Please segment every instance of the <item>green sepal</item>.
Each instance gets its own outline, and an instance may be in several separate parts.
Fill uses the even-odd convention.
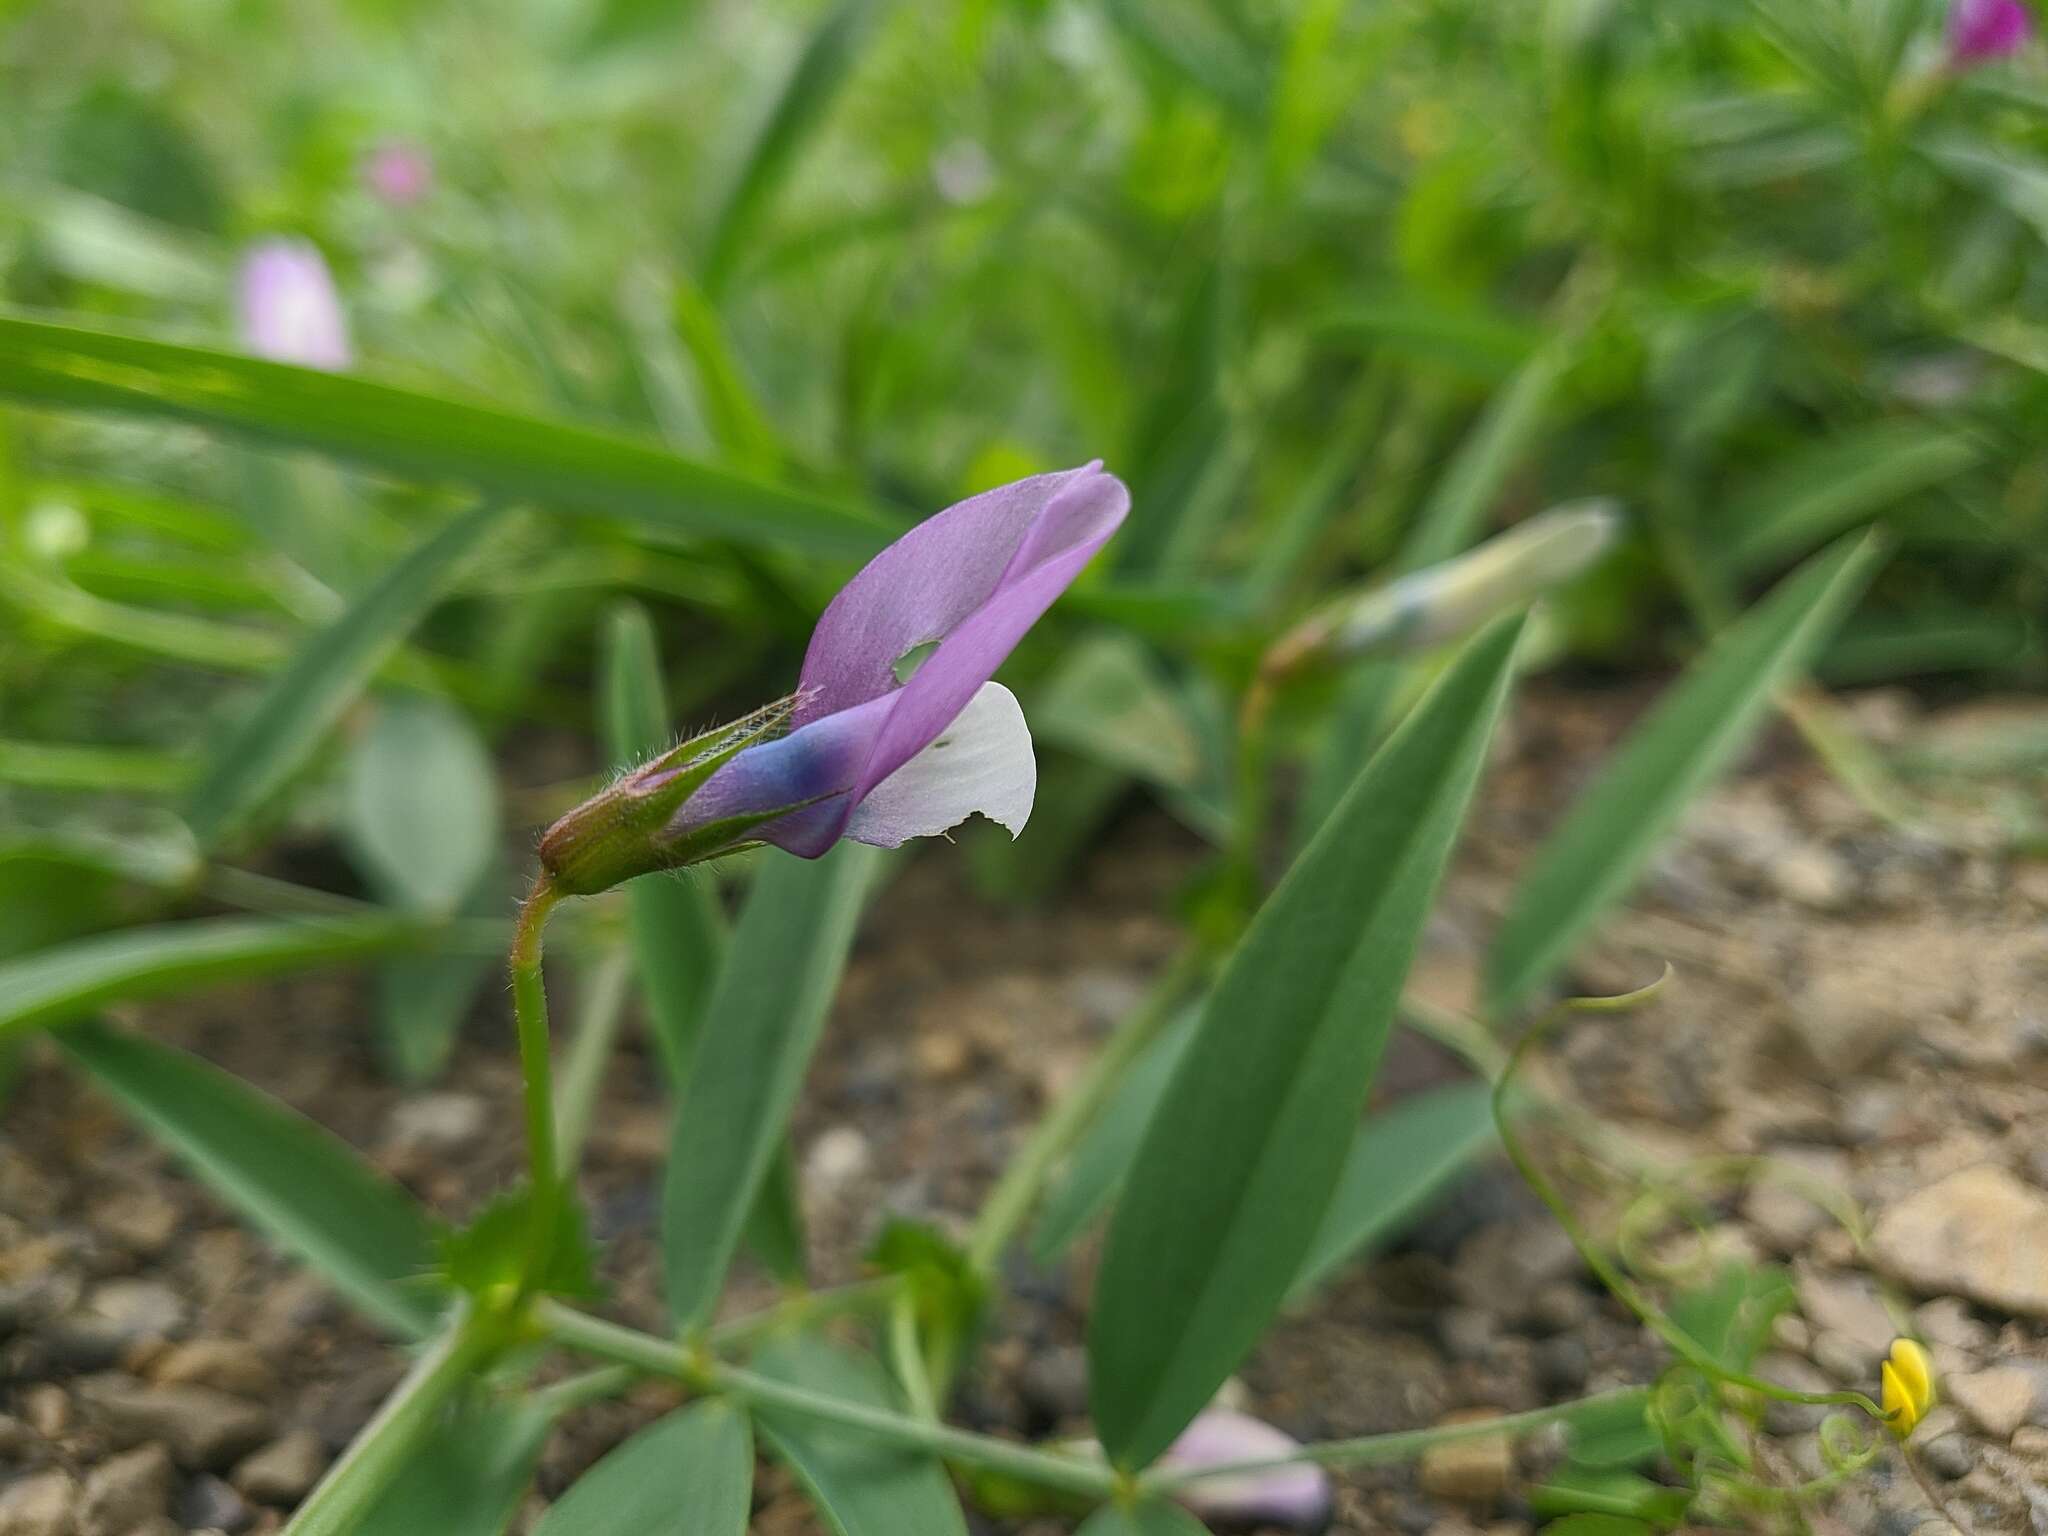
[[[539,854],[555,889],[566,895],[592,895],[639,875],[683,866],[723,851],[747,831],[796,807],[715,822],[680,840],[665,835],[675,815],[708,779],[743,749],[784,733],[796,700],[793,695],[761,709],[736,722],[692,738],[627,773],[556,821],[542,837]]]

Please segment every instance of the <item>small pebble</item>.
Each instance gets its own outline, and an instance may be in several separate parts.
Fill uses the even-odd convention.
[[[1418,1478],[1423,1490],[1437,1497],[1474,1506],[1492,1505],[1504,1491],[1512,1471],[1512,1447],[1506,1435],[1444,1442],[1427,1448],[1419,1459]],[[1455,1414],[1442,1421],[1445,1426],[1499,1417],[1489,1409]]]
[[[311,1431],[297,1430],[244,1458],[234,1469],[230,1480],[240,1492],[256,1502],[285,1507],[293,1506],[313,1487],[327,1467],[328,1459],[324,1443]]]
[[[79,1536],[124,1536],[145,1521],[167,1512],[174,1478],[171,1456],[162,1444],[150,1443],[107,1459],[86,1475],[76,1517]]]
[[[78,1489],[70,1475],[60,1471],[50,1471],[19,1479],[0,1488],[0,1536],[71,1536],[75,1528],[75,1507]]]
[[[1922,1447],[1920,1453],[1927,1466],[1945,1479],[1953,1481],[1969,1475],[1975,1463],[1974,1450],[1966,1437],[1959,1433],[1948,1433],[1931,1440]]]
[[[232,1536],[248,1528],[256,1520],[256,1512],[231,1485],[217,1477],[204,1475],[195,1478],[186,1485],[175,1510],[176,1517],[186,1528],[194,1530],[218,1530]]]

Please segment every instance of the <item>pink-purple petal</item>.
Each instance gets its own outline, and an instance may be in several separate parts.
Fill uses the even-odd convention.
[[[2032,17],[2022,0],[1955,0],[1948,17],[1947,36],[1951,57],[1957,64],[1977,64],[2009,56],[2022,48],[2032,33]]]
[[[243,260],[237,282],[238,327],[243,345],[257,357],[331,371],[349,367],[352,357],[345,317],[330,271],[317,248],[302,239],[272,239],[252,247]]]
[[[1203,1479],[1185,1486],[1175,1496],[1196,1514],[1212,1522],[1283,1524],[1297,1530],[1318,1531],[1329,1519],[1332,1502],[1331,1482],[1323,1468],[1307,1462]],[[1181,1472],[1282,1458],[1300,1449],[1299,1442],[1270,1424],[1237,1411],[1211,1408],[1198,1416],[1160,1459],[1159,1466]]]

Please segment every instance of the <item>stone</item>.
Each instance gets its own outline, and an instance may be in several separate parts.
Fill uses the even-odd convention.
[[[1915,1328],[1919,1336],[1931,1345],[1966,1354],[1980,1354],[1990,1349],[1994,1341],[1993,1330],[1970,1312],[1966,1304],[1954,1297],[1940,1297],[1922,1304],[1914,1313]]]
[[[1418,1477],[1424,1491],[1436,1497],[1476,1507],[1494,1504],[1505,1491],[1513,1466],[1511,1442],[1504,1434],[1438,1443],[1426,1449],[1419,1460]],[[1489,1420],[1499,1416],[1491,1410],[1476,1410],[1452,1415],[1442,1421],[1443,1426]]]
[[[141,1257],[155,1257],[167,1247],[179,1228],[181,1216],[178,1206],[153,1188],[145,1187],[113,1191],[94,1202],[89,1211],[89,1220],[94,1227]]]
[[[1550,1282],[1575,1278],[1583,1272],[1583,1260],[1561,1228],[1547,1219],[1492,1223],[1478,1229],[1458,1248],[1451,1280],[1461,1302],[1513,1323],[1526,1318],[1538,1293]]]
[[[1953,1432],[1936,1437],[1921,1446],[1920,1454],[1925,1464],[1942,1478],[1953,1481],[1967,1476],[1975,1465],[1975,1451],[1965,1435]]]
[[[1787,1001],[1782,1019],[1790,1036],[1831,1080],[1847,1080],[1882,1058],[1898,1041],[1934,1020],[1967,1019],[1974,974],[1974,936],[1936,926],[1900,923],[1876,929],[1859,928],[1834,942],[1816,942],[1810,950],[1805,981]]]
[[[1801,1312],[1819,1335],[1837,1332],[1872,1357],[1871,1372],[1876,1371],[1875,1360],[1883,1356],[1898,1331],[1874,1285],[1861,1276],[1840,1274],[1801,1265],[1795,1268],[1795,1286]]]
[[[1852,905],[1858,894],[1858,878],[1854,867],[1840,855],[1821,843],[1783,846],[1764,868],[1767,881],[1779,894],[1801,906],[1823,911],[1837,911]]]
[[[2044,1406],[2048,1406],[2048,1368],[2030,1362],[2025,1364],[1997,1365],[1981,1371],[1955,1375],[1940,1382],[1940,1389],[1972,1420],[1989,1435],[2007,1442],[2023,1424],[2038,1420]]]
[[[276,1377],[261,1350],[244,1340],[210,1337],[200,1338],[173,1345],[151,1364],[149,1376],[161,1386],[198,1385],[257,1400],[267,1399],[276,1388]]]
[[[167,1444],[180,1467],[206,1472],[226,1465],[267,1439],[271,1426],[270,1413],[261,1406],[213,1389],[194,1385],[146,1386],[126,1377],[100,1377],[81,1384],[81,1393],[116,1442],[127,1446],[154,1440]]]
[[[1024,1365],[1018,1377],[1018,1386],[1027,1403],[1046,1419],[1055,1423],[1084,1416],[1088,1407],[1088,1378],[1085,1351],[1075,1346],[1059,1346],[1036,1352]]]
[[[1796,1392],[1812,1394],[1835,1390],[1835,1383],[1812,1363],[1798,1356],[1774,1352],[1764,1356],[1757,1362],[1756,1371],[1759,1376]],[[1825,1405],[1790,1402],[1773,1399],[1763,1404],[1765,1428],[1775,1435],[1789,1437],[1816,1429],[1830,1411]]]
[[[400,1149],[449,1153],[476,1143],[488,1127],[490,1115],[488,1103],[479,1095],[456,1092],[431,1092],[405,1098],[393,1106],[385,1122],[386,1141]]]
[[[179,1332],[186,1324],[190,1309],[177,1292],[161,1282],[141,1279],[118,1279],[100,1283],[86,1296],[85,1315],[108,1322],[130,1343],[165,1339]]]
[[[1484,1358],[1492,1348],[1497,1332],[1492,1315],[1482,1310],[1470,1306],[1454,1305],[1444,1308],[1438,1315],[1436,1321],[1439,1342],[1447,1355],[1456,1361],[1476,1361]]]
[[[1568,1333],[1542,1341],[1535,1351],[1534,1364],[1539,1386],[1554,1394],[1573,1393],[1584,1387],[1591,1370],[1590,1351],[1582,1339]]]
[[[296,1430],[244,1458],[233,1470],[230,1481],[240,1492],[256,1502],[284,1507],[295,1505],[311,1489],[328,1467],[327,1450],[318,1436],[307,1430]]]
[[[50,1471],[18,1479],[0,1488],[0,1536],[74,1536],[77,1483],[62,1471]]]
[[[256,1520],[256,1512],[232,1486],[215,1476],[202,1475],[187,1484],[178,1501],[175,1516],[184,1527],[196,1531],[220,1531],[232,1536],[249,1528]]]
[[[1981,1164],[1952,1174],[1885,1209],[1872,1234],[1872,1254],[1879,1267],[1903,1284],[1924,1293],[1961,1296],[1991,1308],[2036,1319],[2048,1319],[2048,1197],[1994,1164]]]
[[[107,1459],[86,1475],[76,1517],[79,1536],[124,1536],[147,1520],[167,1513],[175,1477],[170,1455],[162,1444],[150,1443]]]
[[[804,1183],[807,1189],[814,1187],[820,1190],[840,1189],[865,1175],[872,1167],[873,1155],[871,1146],[863,1133],[851,1125],[836,1125],[821,1132],[804,1159]]]

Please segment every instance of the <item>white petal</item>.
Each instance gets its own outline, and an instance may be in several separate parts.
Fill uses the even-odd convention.
[[[978,812],[1018,835],[1029,818],[1035,795],[1036,767],[1029,731],[1017,700],[1006,688],[993,682],[984,684],[944,734],[879,784],[854,811],[844,835],[865,843],[892,848],[913,837],[939,835]]]

